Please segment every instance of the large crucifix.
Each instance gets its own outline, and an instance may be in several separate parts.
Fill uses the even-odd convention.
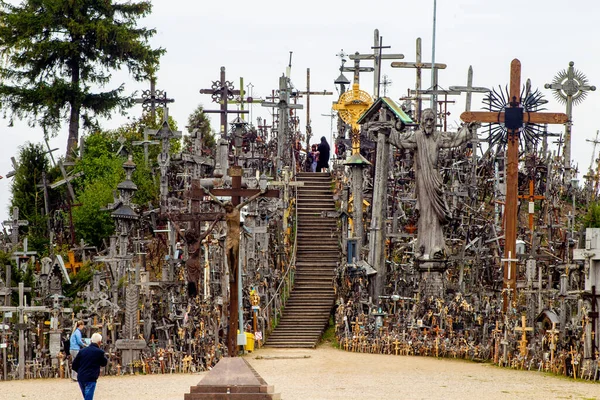
[[[231,178],[231,189],[213,189],[210,191],[203,187],[204,192],[191,190],[189,194],[190,198],[198,198],[207,195],[225,210],[225,214],[224,218],[227,224],[226,249],[227,262],[229,267],[230,294],[229,309],[229,326],[227,340],[227,345],[229,356],[233,358],[236,354],[237,342],[237,329],[236,324],[239,320],[239,293],[240,277],[238,265],[239,261],[240,219],[240,209],[250,202],[260,197],[279,197],[279,190],[253,189],[242,189],[242,178],[243,170],[241,166],[234,165],[229,168],[228,174]],[[215,196],[231,196],[231,202],[222,202]],[[248,198],[242,203],[241,200],[242,197]],[[243,334],[243,329],[240,327],[240,333]]]
[[[228,101],[234,100],[234,96],[239,96],[241,92],[234,89],[233,83],[226,80],[225,68],[223,65],[220,70],[220,81],[213,81],[212,85],[210,89],[201,89],[200,94],[210,94],[212,98],[213,102],[220,103],[220,110],[204,110],[204,113],[216,113],[220,114],[220,130],[221,134],[224,134],[226,130],[228,118],[228,114],[244,114],[250,112],[247,110],[228,110]]]
[[[510,259],[516,255],[516,242],[518,215],[518,174],[519,152],[519,134],[524,125],[529,123],[544,124],[565,124],[568,120],[567,114],[559,113],[524,112],[523,106],[521,102],[521,63],[517,58],[511,62],[510,75],[510,82],[509,105],[501,112],[486,112],[482,111],[472,112],[465,112],[461,114],[461,119],[466,122],[501,123],[505,125],[508,134],[507,141],[505,220],[505,245],[504,249],[505,259]],[[503,311],[507,311],[510,299],[508,293],[516,289],[516,263],[508,262],[504,268],[503,290],[504,296]]]

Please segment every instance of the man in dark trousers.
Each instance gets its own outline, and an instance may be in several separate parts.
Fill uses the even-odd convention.
[[[79,385],[85,400],[93,400],[96,384],[100,371],[100,367],[103,367],[107,365],[107,359],[103,350],[99,346],[102,340],[102,336],[98,333],[94,333],[91,338],[91,344],[87,347],[79,351],[73,362],[73,368],[77,373],[77,377]]]
[[[323,169],[329,169],[330,147],[326,140],[327,139],[323,136],[319,145],[318,144],[319,159],[317,165],[317,172],[324,172]],[[324,171],[327,172],[329,171]]]

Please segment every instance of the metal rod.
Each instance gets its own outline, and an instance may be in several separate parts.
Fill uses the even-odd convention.
[[[436,20],[437,0],[434,0],[433,13],[433,24],[432,47],[432,64],[431,75],[432,89],[435,90],[437,85],[436,79],[435,56],[436,32]],[[437,96],[434,92],[431,97],[431,109],[435,110],[436,108]]]

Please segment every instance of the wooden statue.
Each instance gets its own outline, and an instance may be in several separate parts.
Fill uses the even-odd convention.
[[[225,211],[225,216],[224,218],[227,225],[227,231],[225,245],[225,250],[230,274],[229,278],[230,282],[237,280],[238,270],[239,251],[240,235],[240,210],[248,204],[266,193],[266,190],[262,190],[258,193],[250,197],[238,205],[234,207],[230,201],[222,202],[210,192],[207,188],[203,187],[204,192],[211,197],[213,201],[221,206]]]

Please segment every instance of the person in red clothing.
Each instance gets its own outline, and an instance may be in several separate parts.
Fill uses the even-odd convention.
[[[87,347],[79,351],[73,362],[73,368],[77,373],[78,382],[83,395],[84,400],[93,400],[96,384],[100,371],[100,367],[106,366],[108,361],[103,350],[99,347],[103,337],[98,333],[94,333],[91,338],[91,344]]]

